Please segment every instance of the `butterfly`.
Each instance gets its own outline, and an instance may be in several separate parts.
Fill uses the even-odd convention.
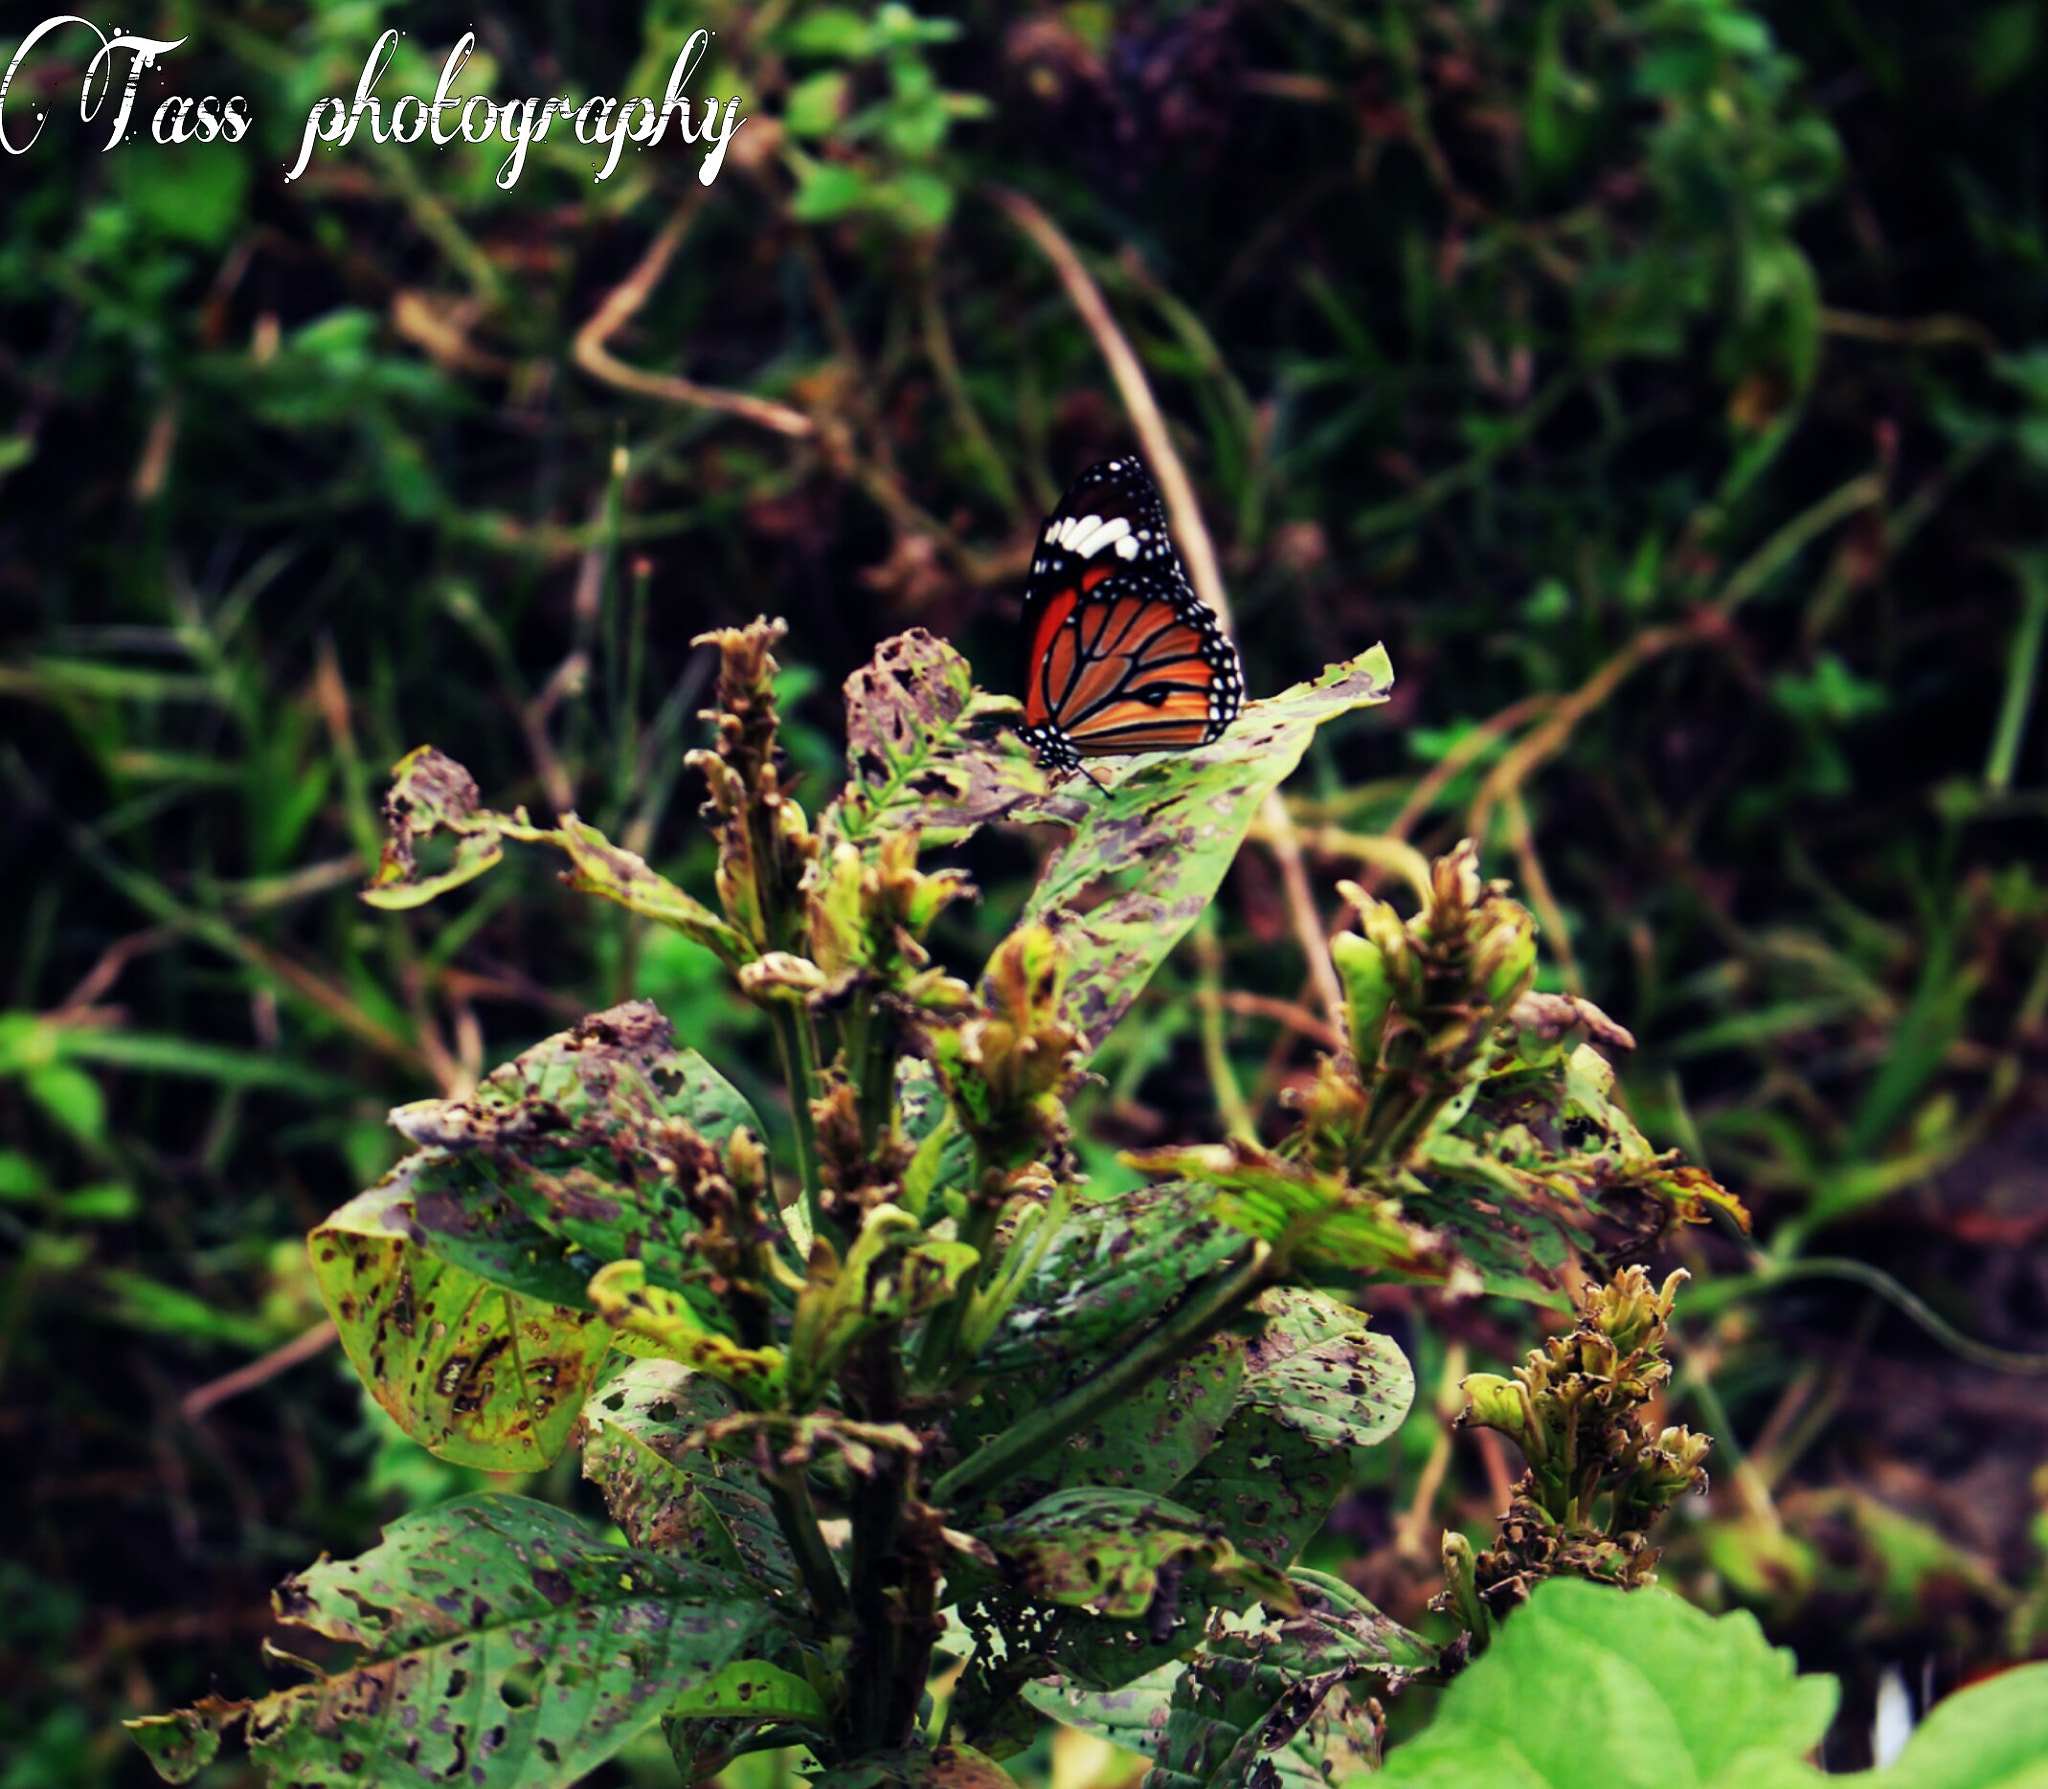
[[[1017,731],[1042,767],[1072,773],[1090,756],[1190,749],[1218,739],[1242,709],[1243,682],[1237,654],[1216,616],[1192,590],[1169,537],[1165,510],[1152,480],[1137,457],[1102,460],[1081,474],[1062,497],[1041,532],[1024,601],[1022,634],[1026,724]]]

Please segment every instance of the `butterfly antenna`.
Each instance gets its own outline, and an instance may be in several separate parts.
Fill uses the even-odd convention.
[[[1109,791],[1108,786],[1095,777],[1085,766],[1081,765],[1076,767],[1086,779],[1090,782],[1101,792],[1107,795]]]

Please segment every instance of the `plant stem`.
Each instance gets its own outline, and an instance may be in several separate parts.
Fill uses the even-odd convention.
[[[844,1717],[851,1758],[906,1745],[914,1727],[918,1702],[929,1673],[937,1590],[937,1566],[921,1547],[906,1545],[905,1516],[914,1492],[914,1460],[886,1453],[870,1474],[855,1479],[848,1505],[851,1527],[849,1582],[851,1610],[857,1632]],[[855,1400],[866,1421],[889,1422],[900,1417],[899,1370],[892,1342],[878,1335],[863,1345]]]
[[[825,1543],[808,1490],[799,1472],[792,1483],[764,1477],[769,1500],[794,1557],[800,1575],[821,1620],[830,1625],[839,1623],[849,1612],[849,1600],[838,1567]]]
[[[813,1236],[827,1234],[822,1201],[822,1177],[812,1105],[818,1077],[816,1045],[808,1015],[781,1001],[767,1005],[789,1091],[804,1210]]]
[[[2021,612],[2009,652],[2006,689],[1984,774],[1984,787],[1996,795],[2009,791],[2028,716],[2033,708],[2044,634],[2048,627],[2048,556],[2038,552],[2016,552],[2009,559],[2022,591]]]
[[[862,995],[855,1001],[842,1029],[846,1068],[855,1089],[864,1145],[872,1158],[892,1126],[896,1052],[890,1047],[892,1034],[887,1016],[878,1011],[872,995]]]
[[[950,1357],[958,1342],[964,1320],[986,1276],[991,1242],[1001,1214],[1001,1206],[978,1195],[971,1203],[959,1227],[958,1240],[977,1250],[978,1260],[948,1301],[931,1315],[921,1338],[913,1375],[916,1385],[928,1390],[943,1382]],[[980,1186],[983,1179],[978,1150],[976,1184]]]
[[[1256,1296],[1266,1282],[1274,1255],[1265,1243],[1254,1243],[1244,1259],[1194,1288],[1174,1311],[1135,1345],[1064,1396],[1032,1412],[940,1478],[930,1490],[933,1504],[952,1508],[996,1486],[1125,1399],[1167,1365],[1207,1337]]]

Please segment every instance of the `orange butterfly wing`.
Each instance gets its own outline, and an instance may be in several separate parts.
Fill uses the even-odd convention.
[[[1083,756],[1189,749],[1217,738],[1237,715],[1243,696],[1238,657],[1212,612],[1193,594],[1171,545],[1163,505],[1141,462],[1127,456],[1094,465],[1071,485],[1041,533],[1024,604],[1025,740],[1047,767],[1075,768]]]
[[[1073,751],[1086,756],[1194,748],[1218,736],[1235,716],[1241,696],[1234,652],[1210,617],[1178,583],[1143,573],[1123,573],[1097,591],[1109,574],[1091,571],[1083,589],[1050,597],[1036,618],[1026,695],[1027,726],[1056,729]]]

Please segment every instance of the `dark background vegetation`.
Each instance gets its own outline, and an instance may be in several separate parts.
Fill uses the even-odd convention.
[[[2034,0],[1283,0],[960,7],[958,32],[821,6],[274,4],[131,6],[129,27],[188,39],[145,93],[244,93],[258,122],[242,146],[101,148],[72,114],[78,33],[18,77],[53,115],[40,144],[0,168],[0,1534],[0,1786],[142,1782],[117,1718],[257,1682],[269,1584],[463,1484],[370,1409],[333,1349],[221,1383],[320,1322],[297,1238],[396,1157],[384,1109],[463,1082],[586,1008],[644,992],[735,1073],[767,1058],[707,958],[570,896],[532,863],[415,915],[357,904],[389,763],[429,739],[472,767],[493,806],[576,807],[687,880],[706,871],[680,754],[698,739],[702,628],[782,614],[807,795],[831,787],[841,678],[890,632],[932,627],[1009,689],[1021,575],[1036,517],[1080,466],[1133,440],[1092,338],[987,182],[1028,192],[1078,249],[1153,378],[1217,539],[1255,694],[1385,638],[1400,679],[1394,703],[1330,731],[1289,795],[1325,919],[1383,834],[1435,849],[1471,830],[1540,914],[1554,971],[1635,1029],[1623,1086],[1651,1135],[1705,1161],[1752,1205],[1761,1249],[1695,1234],[1672,1415],[1719,1437],[1713,1494],[1672,1525],[1665,1580],[1712,1606],[1745,1605],[1849,1691],[1830,1762],[1856,1764],[1881,1671],[1933,1692],[2048,1645],[2048,1396],[2021,1356],[2047,1347],[2048,730],[2031,723],[2048,601],[2048,26]],[[1213,1133],[1238,1098],[1265,1122],[1314,1056],[1317,1016],[1269,850],[1252,846],[1218,910],[1100,1057],[1089,1165],[1112,1178],[1116,1146]],[[502,152],[356,144],[282,183],[311,101],[347,90],[385,19],[409,32],[383,94],[424,90],[465,25],[482,38],[462,93],[655,93],[689,29],[719,30],[694,92],[744,95],[749,118],[711,191],[672,142],[593,185],[589,149],[553,140],[508,193],[491,185]],[[1460,1373],[1517,1359],[1540,1313],[1374,1297],[1419,1368],[1418,1414],[1321,1545],[1394,1614],[1419,1620],[1444,1522],[1483,1532],[1511,1463],[1437,1422]],[[971,965],[1018,906],[1032,846],[1011,836],[974,860],[987,899],[946,945]],[[787,405],[787,434],[663,384],[679,377]],[[683,232],[660,277],[620,290],[669,227]],[[575,1498],[567,1463],[536,1494]]]

